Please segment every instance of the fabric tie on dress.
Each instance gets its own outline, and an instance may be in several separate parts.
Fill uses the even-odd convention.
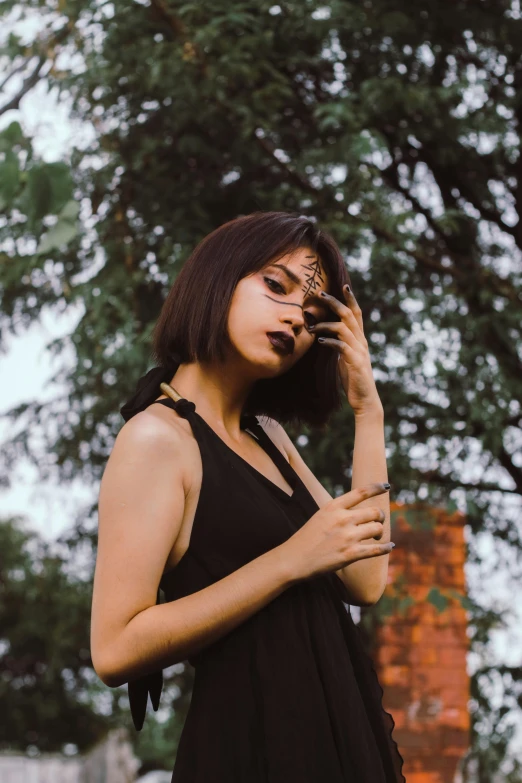
[[[184,417],[188,414],[194,412],[196,407],[195,403],[185,398],[180,398],[175,404],[175,408],[178,413]]]
[[[120,412],[126,422],[133,416],[143,410],[161,394],[160,385],[163,382],[168,382],[172,377],[178,368],[181,362],[181,357],[177,353],[172,353],[166,363],[152,368],[143,376],[139,378],[134,395],[121,407]]]
[[[163,670],[158,670],[133,680],[128,680],[128,695],[132,719],[137,732],[141,730],[143,725],[146,713],[147,700],[149,693],[154,711],[158,711],[163,685]],[[160,594],[158,589],[156,605],[160,603]]]

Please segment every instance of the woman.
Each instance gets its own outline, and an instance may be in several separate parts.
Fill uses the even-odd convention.
[[[359,310],[353,294],[342,289],[348,278],[342,256],[333,239],[307,218],[284,212],[258,212],[229,221],[204,238],[189,257],[167,296],[152,337],[157,366],[140,379],[135,395],[120,409],[125,420],[107,464],[100,487],[98,551],[94,584],[91,637],[93,663],[99,676],[111,688],[128,682],[133,722],[139,731],[143,723],[148,693],[158,709],[164,667],[187,659],[196,668],[192,699],[179,744],[172,779],[175,783],[396,783],[403,780],[402,758],[392,737],[393,719],[382,707],[382,690],[346,605],[375,603],[384,590],[391,547],[381,404],[374,383]],[[352,491],[333,499],[307,467],[281,424],[296,421],[322,428],[346,395],[361,433],[356,441]]]

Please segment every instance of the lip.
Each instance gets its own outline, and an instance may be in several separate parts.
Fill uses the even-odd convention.
[[[286,355],[291,355],[294,350],[295,342],[294,338],[287,333],[283,332],[268,332],[267,336],[272,345],[278,350]]]

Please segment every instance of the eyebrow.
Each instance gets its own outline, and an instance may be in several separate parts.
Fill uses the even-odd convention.
[[[269,265],[269,267],[276,267],[285,273],[288,278],[296,285],[302,286],[303,282],[299,276],[285,266],[285,265],[274,263]],[[316,302],[324,306],[324,300],[317,294],[310,294],[309,298],[316,301]]]

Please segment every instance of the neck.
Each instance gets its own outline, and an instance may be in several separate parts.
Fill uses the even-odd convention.
[[[220,431],[231,439],[240,440],[240,419],[245,402],[256,379],[246,377],[244,372],[235,372],[228,362],[224,365],[209,365],[197,362],[186,364],[181,364],[168,383],[180,396],[194,402],[197,411],[216,431]]]

